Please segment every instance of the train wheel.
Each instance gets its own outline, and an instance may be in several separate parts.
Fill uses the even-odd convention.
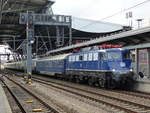
[[[113,80],[111,80],[109,84],[108,88],[112,89],[116,88],[116,82]]]
[[[93,86],[93,82],[92,78],[89,78],[88,80],[88,84],[91,86]]]
[[[99,86],[103,88],[106,86],[106,82],[105,79],[99,79]]]
[[[80,83],[81,82],[79,78],[76,78],[76,83]]]
[[[69,81],[72,82],[73,82],[73,76],[71,74],[69,77]]]
[[[63,80],[68,81],[68,78],[66,77],[63,78],[65,79]]]

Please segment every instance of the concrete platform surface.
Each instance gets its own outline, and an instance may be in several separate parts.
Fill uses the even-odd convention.
[[[136,82],[140,82],[143,83],[141,82],[145,83],[150,84],[150,79],[146,78],[141,78],[136,80],[138,81]]]
[[[139,79],[135,81],[137,82],[134,84],[133,90],[137,91],[150,93],[150,79],[144,78],[143,79]]]
[[[12,113],[10,106],[4,91],[1,84],[0,85],[0,113]]]

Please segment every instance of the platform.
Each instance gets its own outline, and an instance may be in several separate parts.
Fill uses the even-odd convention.
[[[1,84],[0,85],[0,113],[12,113],[10,106],[4,91]]]
[[[150,79],[144,78],[142,79],[140,79],[136,80],[135,84],[134,85],[133,90],[137,91],[150,93]]]

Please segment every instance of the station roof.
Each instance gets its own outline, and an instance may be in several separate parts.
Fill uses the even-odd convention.
[[[117,24],[106,22],[98,21],[86,19],[84,19],[73,17],[72,20],[72,28],[79,31],[91,33],[106,33],[115,32],[123,29],[125,27],[122,25]]]
[[[18,12],[23,11],[32,10],[36,12],[40,12],[45,8],[47,8],[54,3],[54,1],[48,0],[4,0],[6,1],[2,3],[1,1],[1,3],[3,6],[2,13],[5,14],[3,13]]]
[[[149,39],[150,33],[150,25],[149,27],[139,28],[141,29],[132,30],[124,32],[117,34],[115,34],[103,37],[100,37],[96,39],[88,41],[74,45],[69,46],[60,48],[58,49],[47,52],[47,55],[54,53],[62,52],[62,51],[66,52],[64,51],[69,51],[74,49],[86,47],[99,44],[119,44],[126,48],[131,49],[135,48],[139,47],[138,48],[142,47],[142,48],[146,47],[150,47],[150,37]],[[145,46],[142,45],[147,45]]]
[[[47,0],[1,0],[0,3],[0,4],[2,7],[0,10],[0,43],[3,37],[10,37],[14,35],[14,36],[22,34],[24,31],[24,26],[20,25],[19,24],[19,19],[20,13],[25,12],[30,11],[30,10],[35,12],[36,13],[42,13],[40,12],[47,13],[45,12],[54,2],[55,1]]]

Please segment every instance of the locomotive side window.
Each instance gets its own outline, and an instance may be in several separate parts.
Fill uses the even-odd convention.
[[[74,61],[73,60],[73,56],[70,56],[70,62]]]
[[[94,53],[93,55],[93,59],[94,61],[98,60],[98,53]]]
[[[79,57],[79,61],[83,61],[83,56],[81,54]]]
[[[88,54],[84,54],[83,59],[85,61],[89,60],[88,59]]]
[[[77,57],[73,56],[72,57],[72,58],[73,63],[76,59],[75,58]]]
[[[76,61],[79,61],[79,55],[76,56]]]
[[[92,53],[89,53],[88,57],[88,61],[92,61],[93,57]]]

